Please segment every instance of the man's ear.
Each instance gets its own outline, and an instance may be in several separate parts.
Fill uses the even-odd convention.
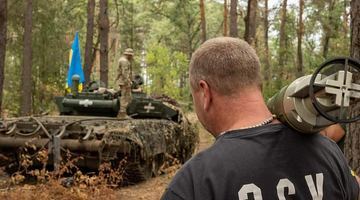
[[[203,104],[203,108],[206,112],[210,108],[210,104],[212,99],[212,96],[210,88],[207,82],[203,80],[200,80],[199,83],[199,88],[201,91],[201,95],[202,95],[201,97],[203,101],[202,100]]]

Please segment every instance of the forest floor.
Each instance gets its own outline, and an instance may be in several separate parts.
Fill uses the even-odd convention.
[[[44,184],[28,185],[30,184],[20,185],[9,188],[0,189],[0,199],[8,200],[17,199],[33,200],[44,199],[58,199],[65,200],[76,199],[80,200],[87,199],[105,199],[110,200],[114,199],[123,200],[137,200],[142,199],[151,200],[155,200],[159,199],[174,175],[181,166],[177,165],[166,169],[166,173],[162,175],[136,185],[113,189],[104,186],[88,187],[82,187],[81,185],[78,187],[65,188],[57,181],[48,182]],[[198,125],[200,132],[199,131],[200,140],[197,148],[195,154],[209,147],[214,141],[213,137],[198,124],[196,114],[192,113],[188,115],[191,122]],[[0,186],[3,179],[0,173]]]

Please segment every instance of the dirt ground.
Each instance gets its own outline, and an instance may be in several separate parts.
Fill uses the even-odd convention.
[[[84,187],[65,188],[57,182],[51,182],[46,184],[28,185],[21,185],[9,188],[0,188],[0,199],[10,199],[8,200],[17,199],[33,200],[42,199],[59,199],[63,200],[82,199],[105,199],[110,200],[114,199],[121,200],[139,200],[143,199],[150,200],[155,200],[159,199],[173,177],[181,166],[173,166],[167,169],[166,168],[166,173],[158,177],[153,178],[145,182],[140,183],[136,185],[115,189],[104,187],[99,188],[95,187],[90,188]],[[209,147],[214,142],[214,138],[198,123],[196,115],[192,113],[188,115],[190,121],[199,127],[199,136],[200,140],[197,148],[195,154]],[[0,183],[9,180],[9,177],[5,177],[0,174]]]

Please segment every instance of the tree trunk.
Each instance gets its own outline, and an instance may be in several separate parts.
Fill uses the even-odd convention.
[[[304,0],[299,0],[299,17],[297,34],[298,36],[297,54],[297,77],[303,76],[303,61],[302,44],[302,39],[304,32],[303,16],[304,4]]]
[[[4,78],[5,60],[6,53],[7,31],[7,0],[0,0],[0,115],[2,112],[2,106],[3,88]]]
[[[204,0],[200,0],[200,10],[201,26],[201,43],[204,43],[205,42],[207,37],[206,34],[206,24],[205,11]]]
[[[349,132],[347,135],[345,143],[345,155],[348,159],[350,167],[359,174],[360,172],[360,121],[349,124]],[[360,1],[356,0],[352,0],[351,3],[351,47],[350,51],[353,58],[360,59],[360,14],[359,16],[360,10]],[[360,112],[360,101],[358,101],[356,105],[352,107],[352,116],[359,116]],[[360,76],[354,77],[359,85],[360,80]]]
[[[26,0],[25,12],[24,14],[25,18],[24,25],[24,41],[23,58],[23,62],[21,80],[21,109],[20,113],[22,116],[26,115],[30,115],[32,110],[32,12],[33,8],[32,4],[32,0]]]
[[[350,48],[351,55],[353,58],[360,59],[360,14],[359,16],[360,10],[360,1],[356,0],[352,0],[351,3],[351,50]]]
[[[330,44],[330,40],[333,34],[332,35],[333,29],[332,24],[334,23],[333,21],[333,17],[332,13],[334,12],[335,8],[335,3],[337,3],[333,0],[329,1],[328,19],[328,22],[325,22],[323,25],[324,32],[323,47],[323,58],[325,58],[325,60],[328,56],[328,52]]]
[[[268,33],[269,31],[269,23],[268,16],[269,12],[268,5],[268,0],[265,0],[265,5],[264,22],[264,33],[265,51],[265,61],[264,76],[265,84],[268,86],[270,82],[271,73],[270,64],[269,47],[268,41],[269,41]]]
[[[256,31],[256,23],[257,5],[257,0],[248,0],[248,7],[247,14],[245,18],[245,31],[244,38],[249,44],[253,46],[255,41]]]
[[[130,46],[133,50],[134,49],[135,37],[134,16],[134,4],[131,0],[131,13],[130,11],[131,17],[130,16],[131,22],[130,24],[131,26],[131,33]]]
[[[224,27],[223,32],[223,36],[227,36],[228,34],[228,23],[227,21],[228,15],[227,0],[224,0],[224,16],[223,29]]]
[[[287,18],[287,0],[283,0],[283,3],[281,11],[280,33],[279,46],[279,62],[277,68],[277,73],[279,74],[277,78],[276,84],[276,88],[279,89],[280,89],[282,80],[284,75],[285,62],[286,50],[286,36],[287,38],[286,33],[285,31]]]
[[[329,32],[326,32],[324,37],[323,52],[323,58],[325,58],[325,60],[328,56],[328,52],[330,41],[330,37]]]
[[[100,43],[100,81],[104,83],[106,88],[108,85],[108,37],[109,29],[108,8],[108,1],[106,0],[100,0],[100,4],[99,23]]]
[[[91,66],[90,71],[92,71],[96,72],[96,69],[93,70],[94,66],[96,65],[96,61],[99,49],[100,39],[100,33],[97,34],[97,39],[93,48],[93,52],[91,58]]]
[[[85,75],[85,83],[89,83],[90,81],[91,70],[92,60],[93,43],[94,25],[94,16],[95,4],[95,0],[88,0],[87,11],[87,31],[85,49],[84,63]]]
[[[343,17],[343,30],[346,35],[347,35],[349,30],[348,21],[349,17],[348,19],[348,14],[347,10],[348,6],[348,1],[346,0],[344,0],[344,4]]]
[[[230,9],[230,34],[228,34],[232,37],[238,37],[238,33],[237,20],[237,8],[238,0],[231,0]]]

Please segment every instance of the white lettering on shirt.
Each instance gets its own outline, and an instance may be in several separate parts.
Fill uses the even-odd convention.
[[[313,176],[309,175],[305,176],[305,179],[307,183],[309,189],[313,200],[322,200],[323,196],[323,182],[324,176],[323,178],[323,173],[319,173],[317,174],[316,175],[316,188],[312,177]]]
[[[248,200],[248,195],[252,193],[254,196],[254,200],[262,200],[262,198],[261,189],[257,186],[255,184],[251,183],[252,184],[247,184],[242,186],[238,193],[239,200]]]
[[[316,185],[315,187],[314,181],[311,175],[306,175],[305,178],[308,187],[313,200],[322,200],[323,198],[323,186],[324,178],[323,173],[319,173],[317,174],[316,175]],[[254,200],[263,200],[262,196],[261,189],[253,183],[249,183],[251,184],[246,184],[242,186],[238,193],[239,200],[248,200],[249,194],[253,194],[254,196]],[[288,179],[284,178],[280,179],[276,187],[279,200],[286,200],[285,195],[285,188],[288,188],[288,195],[294,195],[295,193],[295,188],[294,184]]]
[[[293,183],[288,179],[280,179],[277,185],[277,192],[279,200],[286,200],[285,195],[285,188],[288,188],[288,195],[292,195],[295,194],[295,188]]]

